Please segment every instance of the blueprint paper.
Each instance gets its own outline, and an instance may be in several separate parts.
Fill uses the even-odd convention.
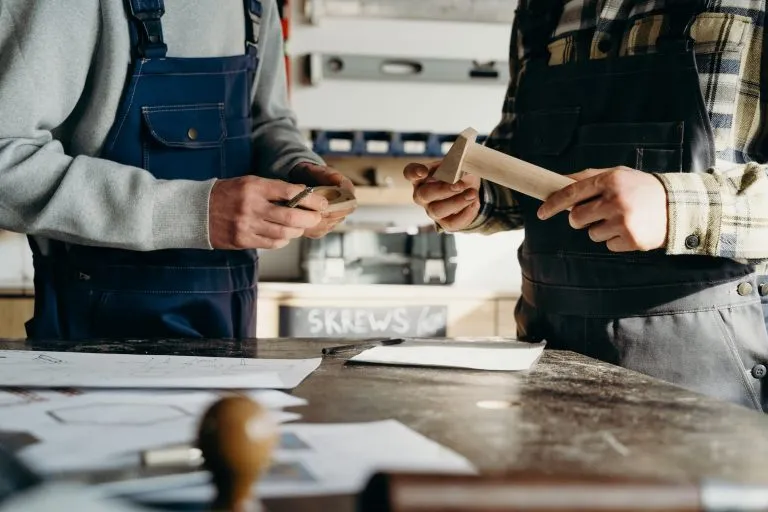
[[[501,341],[435,341],[409,340],[397,345],[375,347],[364,351],[348,360],[355,362],[395,365],[443,367],[501,371],[518,371],[530,369],[541,355],[546,343],[530,343],[511,340]]]
[[[52,391],[41,391],[21,389],[0,389],[0,442],[9,439],[5,444],[34,469],[43,474],[65,471],[114,468],[139,464],[141,451],[194,442],[197,426],[205,410],[227,392],[177,391],[164,392],[150,391],[84,391],[80,390]],[[301,415],[281,408],[307,404],[306,400],[275,390],[259,390],[244,393],[268,408],[273,419],[279,423],[300,419]]]
[[[48,482],[21,492],[13,494],[0,504],[0,512],[17,512],[22,511],[31,512],[66,511],[89,512],[147,512],[146,507],[135,506],[130,503],[106,498],[99,492],[84,486],[67,483]]]
[[[451,450],[421,435],[396,420],[386,420],[375,422],[331,424],[291,424],[280,427],[284,438],[291,435],[295,441],[282,444],[273,457],[275,462],[270,470],[257,485],[258,496],[269,498],[339,494],[353,494],[361,491],[372,474],[378,471],[442,472],[456,474],[476,474],[476,469],[468,460]],[[166,502],[183,503],[208,503],[214,496],[214,489],[210,484],[210,475],[201,471],[197,472],[140,480],[132,480],[99,485],[99,490],[107,495],[124,496],[160,503]]]
[[[43,387],[135,388],[196,389],[291,389],[297,386],[320,365],[321,359],[266,359],[178,356],[106,354],[24,351],[0,350],[0,386]]]

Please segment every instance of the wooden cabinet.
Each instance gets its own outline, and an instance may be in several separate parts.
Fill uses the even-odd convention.
[[[499,320],[506,308],[499,307],[502,301],[513,303],[516,295],[446,286],[378,285],[320,285],[277,283],[266,283],[261,285],[257,317],[257,333],[259,337],[293,336],[298,337],[370,337],[395,335],[414,336],[431,336],[433,329],[443,326],[446,336],[501,336]],[[296,321],[303,325],[285,325]]]
[[[0,298],[0,338],[26,338],[25,322],[32,317],[34,306],[34,300],[30,297],[14,297]]]

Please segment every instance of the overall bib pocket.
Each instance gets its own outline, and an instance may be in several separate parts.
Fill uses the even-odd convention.
[[[590,124],[582,126],[578,129],[579,161],[583,168],[608,168],[622,166],[648,172],[681,172],[683,157],[683,138],[684,124],[680,122],[649,122],[647,123],[608,123]]]
[[[141,108],[143,122],[142,137],[143,167],[159,179],[181,179],[204,180],[223,177],[226,166],[225,152],[223,146],[227,136],[227,130],[224,107],[222,103],[206,104],[147,106]]]
[[[565,107],[548,110],[537,110],[519,113],[518,122],[519,129],[514,141],[514,149],[513,154],[522,159],[553,171],[569,173],[575,171],[570,169],[558,169],[557,162],[572,148],[580,116],[580,107]]]

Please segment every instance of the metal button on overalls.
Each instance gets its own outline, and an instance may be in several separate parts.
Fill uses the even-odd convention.
[[[742,296],[746,296],[751,294],[753,290],[753,287],[751,283],[747,282],[744,282],[739,284],[737,288],[738,294]]]
[[[35,284],[36,301],[34,318],[28,325],[28,337],[49,339],[194,337],[237,338],[254,336],[258,255],[256,251],[174,250],[139,252],[53,243],[49,258],[36,253]],[[159,179],[204,180],[244,176],[252,173],[251,114],[251,94],[258,62],[258,40],[262,11],[259,0],[244,0],[243,21],[247,30],[241,55],[218,58],[169,58],[162,30],[163,0],[131,0],[126,2],[132,50],[131,70],[115,120],[99,157],[148,170]],[[90,276],[86,281],[76,278],[82,275]]]
[[[589,238],[588,230],[572,229],[565,214],[543,221],[535,215],[541,202],[525,195],[515,195],[524,217],[525,236],[518,254],[523,276],[522,295],[515,310],[519,336],[529,340],[546,340],[549,348],[570,350],[639,371],[692,390],[757,409],[767,409],[768,394],[762,390],[762,381],[748,378],[749,370],[768,359],[768,338],[761,308],[754,296],[755,268],[731,259],[695,255],[667,256],[663,250],[615,254]],[[703,98],[690,29],[705,3],[694,0],[680,0],[663,32],[665,37],[652,53],[624,57],[614,48],[604,57],[551,65],[547,46],[556,27],[530,22],[521,27],[522,44],[530,52],[515,95],[516,127],[509,154],[564,175],[590,168],[626,167],[647,172],[705,172],[716,163],[713,131]],[[687,250],[698,249],[702,242],[700,234],[690,233],[685,240]],[[547,3],[557,12],[551,19],[561,19],[562,1]]]

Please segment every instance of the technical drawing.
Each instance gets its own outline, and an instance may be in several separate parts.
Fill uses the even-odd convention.
[[[39,396],[36,392],[22,388],[0,388],[0,407],[13,406],[27,404],[35,402],[43,401],[46,399]]]
[[[290,432],[281,433],[280,445],[280,449],[287,450],[299,450],[310,449],[310,446],[306,443],[294,433]]]
[[[176,420],[191,415],[186,411],[173,405],[165,404],[127,404],[94,403],[86,405],[60,408],[48,411],[49,415],[60,423],[69,425],[134,426],[142,426],[155,425],[163,422]]]

